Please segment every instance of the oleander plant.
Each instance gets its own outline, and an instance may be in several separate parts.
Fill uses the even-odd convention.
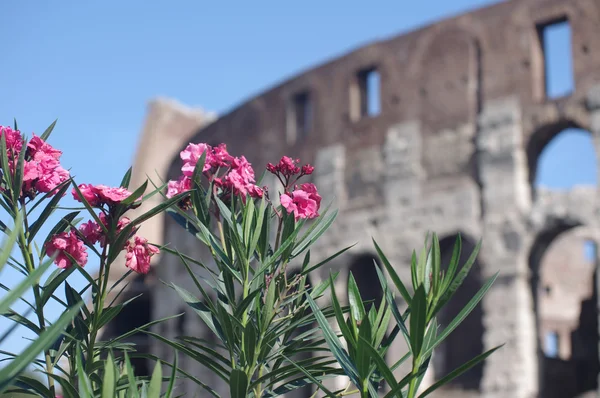
[[[334,222],[338,211],[322,205],[317,186],[310,180],[315,167],[285,156],[265,169],[277,182],[277,187],[262,186],[247,158],[230,155],[225,144],[190,143],[181,153],[181,177],[159,184],[149,181],[130,190],[131,168],[118,187],[77,183],[60,162],[61,152],[48,143],[55,122],[42,134],[26,138],[15,126],[0,126],[0,203],[3,215],[0,227],[4,235],[0,256],[0,276],[5,266],[14,269],[21,278],[8,284],[0,277],[0,314],[12,325],[0,333],[0,396],[79,397],[163,397],[186,396],[178,387],[182,378],[198,385],[204,396],[241,398],[277,397],[301,388],[313,388],[314,397],[425,397],[489,357],[499,346],[475,357],[428,387],[421,384],[436,348],[465,319],[490,288],[496,277],[491,277],[449,324],[442,329],[435,318],[461,286],[476,260],[479,244],[464,265],[459,263],[462,242],[457,238],[449,264],[443,264],[437,235],[428,236],[418,256],[415,252],[410,264],[391,264],[377,243],[372,241],[383,268],[374,264],[384,296],[380,303],[364,301],[350,273],[347,292],[335,291],[338,273],[327,270],[329,262],[352,248],[343,248],[324,259],[311,260],[311,248]],[[199,335],[182,335],[170,340],[150,327],[179,315],[155,321],[120,336],[103,339],[102,330],[138,296],[126,301],[119,300],[131,273],[148,274],[153,255],[174,256],[188,274],[192,291],[170,281],[161,281],[174,290],[216,339],[209,342]],[[210,263],[181,252],[174,246],[153,244],[137,233],[141,224],[153,216],[173,216],[183,231],[196,237],[198,248],[208,249],[212,256]],[[138,352],[128,337],[141,332],[174,351],[173,361]],[[21,353],[9,353],[1,343],[24,327],[36,336]],[[195,362],[227,389],[225,394],[188,371]],[[126,214],[154,195],[163,195],[163,202],[135,218]],[[151,377],[137,374],[130,358],[141,356],[154,363]],[[394,359],[387,353],[394,339],[404,339],[408,352]],[[129,271],[110,284],[111,266],[122,260]],[[56,213],[66,212],[42,239],[39,234]],[[330,276],[314,286],[308,282],[315,271]],[[397,267],[410,267],[411,281],[401,281]],[[49,302],[64,307],[56,320],[48,311]],[[87,271],[88,256],[94,256],[100,270],[93,273]],[[79,205],[68,208],[59,203],[69,193]],[[347,383],[343,389],[332,389],[332,378],[343,378]],[[75,289],[71,280],[76,276],[83,277],[84,287]],[[26,303],[26,314],[15,310],[15,304]],[[186,369],[177,364],[180,356],[188,357]],[[398,379],[396,370],[401,366],[409,371]]]

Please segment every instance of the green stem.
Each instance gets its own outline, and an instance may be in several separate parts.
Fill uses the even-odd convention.
[[[100,260],[100,267],[98,279],[98,290],[96,293],[96,298],[94,301],[94,311],[92,323],[92,329],[90,333],[90,337],[88,349],[88,357],[86,363],[87,373],[91,372],[91,367],[94,363],[93,359],[94,357],[95,344],[98,333],[98,322],[102,314],[104,301],[106,293],[105,292],[108,281],[108,269],[106,262],[107,245],[104,246]]]
[[[19,234],[19,246],[29,273],[33,272],[35,268],[31,252],[31,247],[28,241],[27,237],[29,234],[29,226],[27,216],[25,201],[21,198],[20,202],[23,213],[23,221],[24,227]],[[37,280],[33,286],[33,290],[35,303],[36,313],[41,334],[46,329],[44,313],[44,309],[41,301],[40,286]],[[53,366],[49,349],[45,349],[44,353],[48,384],[51,393],[54,397],[55,392],[54,379],[49,375],[53,373]],[[15,216],[19,211],[18,207],[14,207]]]
[[[407,394],[407,398],[413,398],[416,396],[418,387],[418,379],[419,378],[415,377],[410,381],[409,386],[409,388]],[[412,373],[413,375],[417,375],[419,370],[420,356],[420,355],[413,359],[413,366]]]
[[[283,218],[280,218],[279,220],[278,227],[276,235],[276,240],[274,252],[276,252],[279,248],[281,237],[283,222]]]

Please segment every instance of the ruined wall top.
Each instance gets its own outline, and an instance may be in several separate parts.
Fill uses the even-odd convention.
[[[465,125],[475,125],[483,104],[496,99],[515,97],[523,109],[524,119],[533,130],[538,119],[553,111],[577,113],[574,109],[585,105],[583,100],[593,82],[600,79],[600,0],[511,0],[448,19],[393,38],[372,43],[304,72],[281,83],[248,100],[199,131],[194,140],[212,143],[225,142],[233,153],[244,153],[254,162],[262,165],[283,153],[294,155],[309,161],[315,156],[315,149],[343,141],[348,151],[374,145],[384,145],[386,128],[397,123],[416,120],[420,122],[423,137],[443,135],[446,130],[455,130]],[[548,99],[545,92],[545,69],[540,29],[551,23],[567,19],[572,29],[572,53],[575,90],[568,98]],[[380,77],[380,109],[377,115],[365,115],[364,87],[366,74],[375,69]],[[170,177],[177,176],[178,162],[175,158]]]

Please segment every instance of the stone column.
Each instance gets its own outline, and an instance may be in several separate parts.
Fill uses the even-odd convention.
[[[506,345],[486,360],[481,388],[483,397],[529,398],[537,395],[538,373],[535,317],[529,278],[525,240],[526,234],[523,215],[529,210],[530,204],[526,157],[523,148],[521,118],[518,100],[509,98],[504,100],[486,103],[479,120],[478,149],[480,153],[478,159],[479,173],[482,185],[483,229],[483,243],[480,259],[485,280],[500,270],[499,277],[484,299],[484,349],[488,350],[500,344]]]
[[[600,85],[596,85],[588,92],[586,104],[590,114],[590,132],[593,138],[597,162],[596,164],[598,177],[597,185],[597,189],[600,189],[600,163],[599,159],[600,153]],[[596,270],[595,274],[597,291],[600,292],[600,272],[599,268],[600,262],[600,250],[598,250],[599,237],[595,235],[596,253]],[[597,226],[600,221],[598,219],[598,215],[600,215],[600,205],[596,199],[595,213],[597,218],[593,221]],[[600,293],[596,296],[598,301],[596,306],[598,316],[599,334],[600,332]],[[600,373],[598,376],[598,395],[600,398]],[[600,343],[597,349],[600,357]]]

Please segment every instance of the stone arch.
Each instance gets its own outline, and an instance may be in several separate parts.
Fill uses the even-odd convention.
[[[540,156],[549,143],[561,133],[568,129],[581,129],[591,134],[588,123],[580,117],[566,117],[557,115],[541,123],[536,123],[529,121],[532,125],[530,134],[527,138],[526,148],[525,148],[529,173],[528,181],[533,187],[537,173],[538,163]],[[532,187],[532,193],[536,192]]]
[[[538,365],[538,381],[540,396],[549,397],[572,397],[597,388],[597,376],[600,366],[598,359],[598,320],[596,278],[596,259],[588,267],[591,274],[586,276],[578,275],[582,277],[578,283],[589,284],[589,297],[583,297],[581,285],[569,293],[565,289],[561,290],[560,302],[568,305],[569,301],[581,299],[579,308],[574,309],[579,315],[572,319],[562,315],[569,312],[569,308],[560,308],[561,319],[557,319],[542,309],[552,303],[551,292],[560,284],[572,282],[574,270],[572,266],[576,268],[581,261],[575,254],[573,243],[582,236],[577,236],[575,232],[583,230],[585,238],[595,242],[595,231],[580,219],[574,217],[549,219],[544,228],[539,231],[531,245],[528,258],[530,274],[530,280],[535,318]],[[564,349],[552,356],[544,350],[545,343],[542,338],[542,332],[549,328],[557,329],[556,338],[559,342],[557,349],[567,341],[570,346],[566,353]],[[551,275],[556,281],[549,280],[548,276],[543,277],[543,267],[551,267],[552,273],[556,274],[558,267],[564,268],[566,265],[572,272],[562,275]],[[563,240],[563,246],[554,246]],[[565,330],[564,323],[569,330]]]
[[[484,352],[484,337],[483,308],[480,303],[468,316],[442,343],[434,352],[432,360],[435,377],[439,379],[478,355]],[[483,284],[481,261],[477,258],[468,275],[461,286],[442,310],[437,316],[440,331],[447,327],[460,311],[479,290]],[[459,269],[463,266],[474,250],[476,242],[466,234],[459,232],[442,237],[440,242],[442,269],[446,270],[450,261],[457,236],[460,235],[462,244],[461,254],[459,260]],[[464,392],[468,391],[475,392],[479,391],[483,375],[485,363],[481,363],[444,387],[446,391],[458,390]]]

